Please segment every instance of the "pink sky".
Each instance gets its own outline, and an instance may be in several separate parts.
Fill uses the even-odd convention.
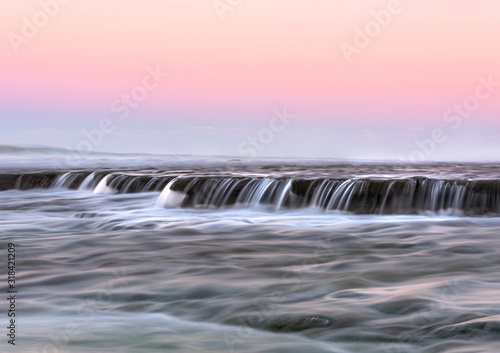
[[[140,104],[141,122],[167,125],[178,122],[211,125],[239,119],[249,124],[264,122],[272,108],[286,106],[300,114],[301,124],[312,129],[337,123],[358,126],[362,133],[368,125],[381,125],[404,121],[408,129],[441,126],[444,111],[474,93],[479,77],[492,75],[500,82],[500,2],[493,0],[400,1],[400,9],[366,46],[347,60],[341,49],[342,42],[353,46],[356,28],[364,29],[373,18],[372,12],[387,11],[392,1],[302,0],[243,0],[221,19],[213,5],[215,1],[185,0],[160,1],[90,0],[82,1],[66,0],[34,37],[17,46],[13,42],[13,33],[22,37],[23,18],[32,19],[41,9],[41,3],[51,3],[57,0],[20,1],[3,4],[0,19],[4,36],[0,50],[2,61],[0,68],[0,109],[24,121],[37,120],[40,127],[57,129],[62,119],[73,121],[75,131],[86,128],[98,118],[112,115],[110,104],[123,93],[127,93],[144,78],[146,66],[159,66],[171,75]],[[484,102],[474,114],[475,124],[499,127],[500,89]]]

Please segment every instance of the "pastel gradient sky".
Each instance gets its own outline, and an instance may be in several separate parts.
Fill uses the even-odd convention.
[[[388,1],[366,0],[202,0],[16,0],[0,4],[1,41],[0,90],[0,144],[19,145],[43,145],[96,151],[261,156],[434,160],[500,160],[500,2],[496,0],[396,0]],[[148,94],[125,112],[123,97],[135,91]],[[277,124],[274,111],[284,109],[295,117],[286,124]],[[154,68],[169,75],[158,81],[146,78]],[[342,50],[348,46],[356,49],[349,56]],[[145,79],[150,83],[150,90],[140,89]],[[101,134],[97,132],[102,125],[113,126]],[[375,12],[385,18],[377,25]],[[461,115],[455,112],[456,106],[464,106]],[[360,32],[368,37],[356,39]]]

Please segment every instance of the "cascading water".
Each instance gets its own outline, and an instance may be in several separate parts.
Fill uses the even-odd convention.
[[[69,173],[65,173],[59,177],[54,181],[53,186],[55,188],[69,188],[69,187],[75,180],[76,179],[80,177],[81,175],[77,173],[73,173],[67,172]]]
[[[175,178],[170,181],[162,192],[157,201],[156,206],[159,207],[171,208],[180,206],[185,197],[185,194],[172,190],[171,188],[178,179],[179,178]]]
[[[112,177],[112,175],[107,175],[102,179],[96,187],[93,192],[95,194],[114,194],[118,191],[112,188],[113,187],[108,186],[108,179],[109,181]]]
[[[289,179],[285,184],[285,185],[280,186],[279,195],[280,195],[277,202],[275,206],[275,209],[278,210],[282,208],[284,202],[290,195],[290,191],[292,183],[291,179],[290,181]]]
[[[498,313],[500,265],[500,164],[424,165],[337,163],[294,160],[237,162],[228,166],[210,159],[160,156],[146,167],[142,156],[99,156],[96,163],[72,169],[40,169],[27,164],[22,168],[0,170],[0,226],[5,261],[15,244],[17,277],[20,286],[18,348],[24,352],[39,351],[49,346],[77,353],[96,351],[101,353],[155,351],[313,352],[411,352],[415,353],[498,352],[500,320]],[[74,309],[104,295],[107,301],[93,312],[93,324]],[[73,323],[78,332],[62,342],[50,341],[56,332],[67,332],[67,323]]]
[[[95,187],[96,181],[98,177],[97,173],[95,172],[93,172],[86,177],[82,183],[78,188],[79,190],[83,190],[92,189]]]
[[[414,214],[424,212],[450,211],[472,215],[500,214],[500,180],[460,180],[432,179],[420,177],[393,179],[344,179],[318,178],[314,179],[231,176],[202,176],[180,175],[176,176],[137,175],[115,172],[82,172],[47,173],[0,176],[0,190],[42,188],[51,187],[57,189],[93,190],[93,194],[116,194],[150,192],[162,192],[156,204],[160,207],[226,208],[231,207],[248,208],[265,207],[269,210],[311,208],[326,211],[339,211],[363,214]]]

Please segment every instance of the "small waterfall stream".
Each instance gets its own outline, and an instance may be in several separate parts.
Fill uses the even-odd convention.
[[[352,179],[313,178],[312,179],[234,176],[193,176],[189,174],[173,176],[149,175],[137,175],[115,172],[82,171],[78,172],[38,173],[0,176],[0,190],[46,188],[78,190],[82,191],[89,190],[96,194],[119,194],[149,192],[161,192],[156,205],[162,207],[206,208],[208,209],[234,207],[245,208],[264,207],[272,211],[284,209],[315,208],[324,211],[342,211],[360,214],[415,214],[425,212],[449,211],[467,215],[475,215],[500,214],[500,180],[453,180],[418,177],[393,179],[367,178]]]

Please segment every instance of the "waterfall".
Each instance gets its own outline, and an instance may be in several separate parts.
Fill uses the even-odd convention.
[[[142,191],[143,192],[148,192],[153,190],[154,192],[153,186],[158,183],[161,178],[155,177],[153,177],[145,186]]]
[[[68,172],[69,173],[65,173],[56,179],[53,183],[53,187],[56,188],[69,188],[71,185],[75,180],[77,178],[81,175],[81,174]]]
[[[26,190],[36,188],[45,188],[79,190],[92,190],[96,194],[115,194],[153,192],[160,192],[156,205],[169,208],[178,207],[206,209],[235,207],[244,208],[264,207],[267,211],[288,209],[311,208],[326,212],[337,211],[361,214],[417,214],[427,212],[463,215],[500,215],[500,180],[452,180],[418,177],[399,179],[379,179],[361,178],[357,179],[313,178],[309,179],[236,176],[224,176],[160,175],[156,173],[149,175],[110,171],[78,171],[76,172],[48,172],[0,175],[0,191],[13,189]]]
[[[112,177],[112,175],[107,175],[102,179],[96,187],[93,192],[95,194],[116,194],[118,191],[107,184],[108,182]]]
[[[281,209],[286,198],[290,196],[290,191],[292,183],[292,182],[293,181],[290,180],[286,181],[285,185],[280,187],[279,196],[277,201],[275,204],[275,209],[277,210]]]
[[[384,208],[387,202],[387,200],[389,196],[391,190],[396,181],[391,181],[385,194],[384,198],[380,207],[380,209],[379,214],[383,214]]]
[[[182,203],[186,195],[178,191],[174,191],[170,188],[175,184],[175,182],[179,180],[178,178],[175,178],[169,182],[160,195],[156,203],[156,207],[161,207],[170,208],[179,207]]]
[[[97,174],[98,173],[94,172],[90,174],[83,180],[83,181],[78,188],[78,190],[82,190],[93,189],[95,186],[95,179]]]

